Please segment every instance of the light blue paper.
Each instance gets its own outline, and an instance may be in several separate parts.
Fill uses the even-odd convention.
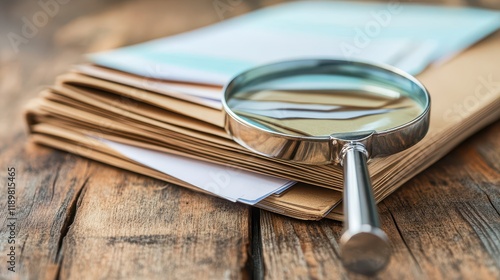
[[[450,57],[468,47],[487,35],[500,28],[500,12],[473,8],[447,7],[395,3],[372,3],[318,2],[308,1],[276,5],[210,26],[189,32],[136,45],[90,55],[90,60],[99,65],[142,76],[160,79],[222,85],[238,73],[256,65],[288,59],[313,58],[329,58],[356,59],[391,64],[415,75],[421,72],[432,62]],[[150,69],[162,69],[162,71],[150,71]]]

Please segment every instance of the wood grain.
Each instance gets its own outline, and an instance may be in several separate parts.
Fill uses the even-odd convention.
[[[7,166],[16,167],[16,210],[15,214],[16,222],[16,245],[17,261],[15,278],[20,279],[54,279],[57,273],[62,240],[66,232],[75,209],[76,200],[89,175],[89,162],[83,159],[75,160],[73,156],[46,148],[37,147],[31,144],[25,144],[24,139],[18,137],[19,142],[2,151],[0,163],[2,168],[1,182],[6,182],[6,175]],[[0,233],[0,246],[2,265],[0,275],[0,279],[4,279],[8,274],[5,254],[2,253],[7,251],[7,237],[6,228],[7,222],[6,199],[2,199],[0,215],[2,226]],[[1,192],[7,192],[3,188]],[[2,193],[2,198],[6,195]]]
[[[241,1],[219,15],[212,0],[180,1],[101,1],[72,1],[61,8],[58,14],[16,53],[5,39],[8,32],[18,32],[22,26],[22,17],[30,17],[41,8],[34,1],[0,1],[0,181],[6,182],[6,168],[13,165],[17,171],[18,218],[19,270],[14,274],[6,272],[6,203],[4,189],[0,190],[0,279],[246,279],[364,279],[344,271],[339,261],[337,240],[342,230],[341,224],[333,221],[304,222],[203,195],[58,151],[30,144],[26,140],[22,118],[22,106],[45,85],[51,85],[56,76],[81,59],[81,54],[139,42],[189,30],[246,12],[259,7],[283,1]],[[499,142],[500,126],[497,122],[476,135],[426,171],[415,178],[379,205],[383,227],[391,238],[394,256],[388,267],[378,278],[383,279],[500,279],[500,146]],[[470,4],[499,9],[498,1],[482,0]],[[464,4],[459,0],[441,1],[453,5]]]
[[[73,223],[63,243],[63,258],[60,275],[62,279],[163,279],[167,276],[178,279],[238,279],[244,277],[248,258],[247,253],[249,249],[249,212],[246,206],[192,192],[135,174],[103,166],[94,172],[86,185],[77,205],[78,209]],[[91,262],[93,269],[88,269]]]

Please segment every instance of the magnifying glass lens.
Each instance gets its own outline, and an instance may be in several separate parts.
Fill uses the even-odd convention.
[[[390,245],[386,234],[381,230],[367,166],[368,158],[389,155],[410,147],[422,139],[428,130],[430,106],[430,98],[425,88],[413,77],[389,66],[383,66],[360,62],[336,60],[302,60],[272,64],[251,69],[237,76],[225,87],[223,104],[226,115],[226,129],[238,143],[262,155],[307,164],[341,164],[344,172],[344,232],[340,241],[342,261],[349,270],[368,275],[375,273],[385,267],[390,257]]]
[[[423,112],[424,108],[419,100],[414,99],[405,92],[386,84],[367,79],[331,74],[295,74],[290,76],[270,78],[257,84],[251,84],[238,89],[227,101],[229,108],[242,119],[267,131],[297,136],[327,136],[343,133],[370,131],[382,131],[400,126],[413,120]]]

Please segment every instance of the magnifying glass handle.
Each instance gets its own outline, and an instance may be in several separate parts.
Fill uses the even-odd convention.
[[[344,170],[344,232],[340,240],[340,246],[342,262],[347,269],[351,271],[367,275],[374,274],[385,267],[389,261],[391,252],[388,238],[386,234],[381,230],[376,206],[373,195],[369,173],[367,167],[367,157],[368,153],[363,145],[358,143],[349,143],[344,146],[342,152],[342,163]]]

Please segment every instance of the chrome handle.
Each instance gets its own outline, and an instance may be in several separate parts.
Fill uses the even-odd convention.
[[[340,242],[341,257],[344,265],[348,270],[367,275],[375,274],[386,266],[390,258],[391,252],[388,238],[386,234],[381,230],[376,206],[373,195],[367,164],[368,153],[363,145],[358,143],[349,143],[344,146],[342,150],[342,163],[344,170],[344,232],[341,237]]]

